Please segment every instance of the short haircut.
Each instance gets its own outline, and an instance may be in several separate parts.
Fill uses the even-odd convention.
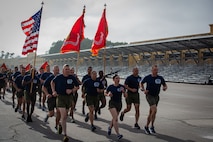
[[[65,67],[69,67],[69,65],[68,64],[64,64],[63,66],[63,70]]]

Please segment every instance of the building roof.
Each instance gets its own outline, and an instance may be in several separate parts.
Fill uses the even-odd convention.
[[[121,54],[124,56],[130,54],[144,53],[159,52],[159,51],[163,52],[168,51],[176,51],[187,50],[192,49],[197,50],[205,48],[213,48],[213,34],[209,33],[205,33],[203,34],[191,35],[187,36],[183,36],[167,38],[152,40],[136,42],[133,42],[129,44],[124,45],[107,47],[105,48],[105,52],[106,56],[108,56],[112,55],[117,56]],[[48,59],[56,59],[69,58],[74,59],[78,58],[76,52],[69,52],[64,54],[58,53],[54,54],[40,55],[40,57]],[[90,48],[85,50],[81,50],[80,53],[80,57],[91,58],[96,58],[91,56]],[[104,49],[103,49],[99,51],[99,59],[104,53]],[[211,50],[208,51],[211,52]]]

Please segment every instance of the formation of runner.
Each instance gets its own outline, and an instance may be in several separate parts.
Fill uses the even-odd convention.
[[[158,75],[158,68],[156,64],[152,66],[151,74],[148,75],[143,78],[139,76],[139,71],[137,67],[133,68],[132,73],[125,80],[124,84],[120,84],[120,78],[117,73],[112,77],[113,83],[109,85],[103,71],[99,71],[98,73],[91,68],[93,67],[88,67],[86,75],[80,81],[73,68],[66,64],[62,67],[62,72],[61,74],[58,66],[54,64],[52,73],[48,64],[45,69],[40,67],[38,74],[34,68],[32,68],[28,71],[22,66],[14,68],[14,72],[6,72],[3,67],[0,73],[0,99],[4,99],[5,91],[9,85],[12,89],[12,101],[15,112],[20,111],[22,112],[22,119],[28,123],[33,122],[32,117],[35,106],[37,93],[39,96],[39,105],[42,110],[46,110],[45,102],[47,103],[48,112],[43,122],[47,122],[49,117],[55,116],[55,128],[59,133],[64,135],[63,141],[65,142],[69,141],[67,134],[66,124],[68,115],[71,117],[71,122],[75,123],[74,113],[76,104],[78,99],[78,89],[82,94],[83,101],[82,104],[82,113],[85,114],[85,122],[90,121],[91,127],[91,131],[95,131],[96,127],[93,120],[97,119],[97,114],[101,115],[101,109],[105,107],[107,103],[106,101],[106,97],[110,97],[108,104],[108,108],[112,118],[106,134],[110,135],[113,127],[117,135],[117,139],[120,139],[124,136],[119,132],[118,119],[123,122],[125,114],[131,110],[132,103],[134,104],[135,112],[135,119],[134,128],[141,129],[138,124],[140,113],[140,95],[139,91],[143,91],[146,97],[146,99],[150,107],[149,114],[147,118],[147,122],[144,128],[145,134],[151,134],[156,133],[154,125],[156,116],[160,90],[162,84],[164,92],[167,88],[167,86],[163,77]],[[126,102],[126,107],[122,112],[122,95]],[[84,110],[86,105],[89,110]],[[15,95],[17,99],[17,103],[15,103]],[[145,82],[147,86],[144,86]],[[80,86],[82,90],[79,90]]]

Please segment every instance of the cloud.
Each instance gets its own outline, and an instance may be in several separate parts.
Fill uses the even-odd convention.
[[[212,0],[207,0],[203,1],[199,0],[177,0],[179,1],[164,0],[108,0],[44,0],[44,4],[38,49],[38,54],[44,54],[50,47],[52,43],[65,38],[69,33],[74,23],[81,14],[82,14],[83,6],[86,5],[85,21],[86,26],[85,31],[85,37],[93,39],[97,29],[98,24],[102,14],[105,2],[107,6],[106,16],[108,21],[109,30],[108,39],[114,42],[130,42],[169,37],[209,32],[209,28],[208,24],[212,24],[213,20],[212,16],[213,10],[212,6],[213,2]],[[20,23],[28,18],[38,11],[41,6],[40,2],[36,1],[22,0],[23,1],[6,0],[2,0],[2,4],[0,6],[0,13],[1,11],[0,20],[1,42],[1,50],[5,50],[7,52],[14,52],[18,55],[20,55],[26,37],[21,29]]]

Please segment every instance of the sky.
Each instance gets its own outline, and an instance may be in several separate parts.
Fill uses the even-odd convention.
[[[104,4],[106,3],[106,16],[108,23],[108,29],[109,31],[107,39],[113,42],[125,42],[129,43],[132,42],[156,39],[179,36],[203,33],[207,33],[210,31],[209,24],[213,24],[213,0],[43,0],[44,3],[40,29],[39,40],[37,51],[37,55],[45,54],[50,48],[53,42],[66,38],[76,20],[81,16],[84,4],[86,7],[86,11],[84,19],[86,27],[84,32],[85,38],[93,39],[97,30],[98,25],[104,8]],[[28,19],[40,9],[42,0],[0,0],[0,51],[15,53],[15,57],[21,54],[24,43],[26,37],[21,28],[21,22]]]

